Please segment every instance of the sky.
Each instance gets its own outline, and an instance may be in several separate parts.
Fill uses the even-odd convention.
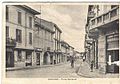
[[[87,15],[87,10],[88,6],[86,5],[76,4],[78,5],[70,4],[58,4],[60,5],[56,4],[54,4],[50,3],[52,4],[42,5],[44,4],[40,5],[41,4],[33,5],[27,5],[30,6],[32,8],[33,8],[38,11],[40,11],[41,8],[41,16],[39,14],[38,17],[41,17],[41,18],[54,23],[57,24],[58,27],[62,30],[61,39],[65,41],[75,48],[75,50],[80,51],[78,52],[83,52],[84,50],[84,45],[85,31],[85,27]]]

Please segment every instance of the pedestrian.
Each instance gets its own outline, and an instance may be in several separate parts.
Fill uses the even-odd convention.
[[[71,67],[74,68],[74,62],[75,60],[73,56],[71,56]]]
[[[91,61],[90,67],[91,71],[92,73],[93,71],[93,65],[94,61]]]
[[[83,63],[85,60],[85,56],[83,56]]]

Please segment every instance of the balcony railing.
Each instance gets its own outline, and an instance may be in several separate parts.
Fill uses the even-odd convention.
[[[13,47],[17,46],[16,45],[16,40],[11,38],[6,38],[6,46]]]
[[[119,17],[119,7],[116,7],[107,12],[103,14],[92,19],[91,18],[90,25],[90,29],[91,29],[101,26],[101,25],[109,23],[114,21],[118,19]]]

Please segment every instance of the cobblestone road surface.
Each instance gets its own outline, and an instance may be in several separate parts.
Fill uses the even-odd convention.
[[[79,64],[79,60],[76,60],[75,63],[75,67],[73,68],[72,69],[69,62],[67,63],[55,66],[43,68],[39,68],[33,69],[23,70],[9,71],[6,72],[6,76],[9,77],[20,77],[24,78],[22,77],[27,78],[81,78],[81,76],[79,76],[75,73],[78,71],[80,63]]]

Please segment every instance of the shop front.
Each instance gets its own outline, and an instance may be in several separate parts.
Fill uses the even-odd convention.
[[[26,66],[32,66],[32,52],[34,51],[30,50],[27,50],[26,53]]]
[[[6,55],[6,67],[14,67],[14,49],[12,48],[8,48],[7,46]]]
[[[36,60],[36,65],[38,65],[38,67],[41,63],[41,59],[42,51],[44,51],[40,48],[35,48],[35,52]]]
[[[50,64],[50,53],[51,52],[47,51],[44,53],[43,60],[43,64],[45,65]]]
[[[6,41],[6,67],[14,67],[14,49],[16,45],[16,41],[13,39],[7,38]]]
[[[36,54],[36,65],[40,65],[40,53],[38,51]]]
[[[106,59],[107,63],[107,69],[106,67],[107,71],[106,69],[107,73],[119,73],[119,63],[118,65],[119,59],[119,35],[120,34],[116,33],[114,34],[113,34],[106,36],[107,44],[107,55]]]

